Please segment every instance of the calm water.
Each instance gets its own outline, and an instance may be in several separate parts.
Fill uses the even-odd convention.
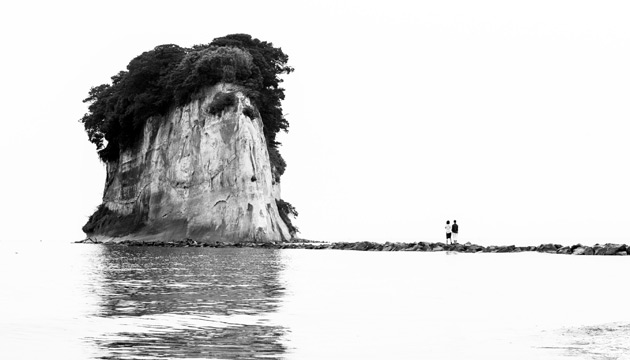
[[[258,359],[630,359],[630,293],[627,289],[630,257],[580,257],[531,253],[509,254],[479,254],[289,250],[183,248],[176,249],[111,247],[72,244],[54,245],[40,244],[4,246],[0,252],[0,359]]]

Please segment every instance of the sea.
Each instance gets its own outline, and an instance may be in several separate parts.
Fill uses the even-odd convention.
[[[331,250],[224,248],[181,248],[133,247],[41,242],[8,246],[0,248],[0,359],[442,359],[630,359],[630,256],[580,256],[533,253],[382,252]]]

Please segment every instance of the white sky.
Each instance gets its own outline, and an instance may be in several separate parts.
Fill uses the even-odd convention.
[[[442,1],[250,1],[134,1],[80,2],[4,2],[0,7],[2,134],[0,145],[2,204],[2,241],[18,240],[75,241],[83,238],[81,227],[101,200],[105,171],[78,120],[86,111],[84,100],[90,87],[105,83],[134,57],[163,43],[193,46],[232,33],[246,33],[282,48],[296,71],[286,78],[284,110],[290,123],[290,134],[280,136],[288,167],[283,179],[283,197],[297,207],[300,215],[295,222],[307,239],[354,241],[395,241],[442,240],[445,220],[458,219],[461,240],[485,244],[510,244],[628,242],[630,189],[628,126],[630,109],[630,3],[624,1]]]

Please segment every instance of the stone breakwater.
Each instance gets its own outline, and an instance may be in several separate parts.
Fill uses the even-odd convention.
[[[579,244],[568,246],[556,244],[543,244],[536,246],[517,246],[513,245],[489,246],[482,246],[469,243],[461,244],[452,244],[421,242],[412,243],[390,242],[383,243],[367,242],[346,242],[322,243],[309,241],[295,242],[248,242],[232,243],[216,242],[210,243],[200,242],[190,239],[175,241],[140,241],[126,240],[118,242],[102,242],[89,238],[75,243],[115,245],[122,246],[148,246],[171,247],[199,247],[222,248],[254,248],[277,249],[309,249],[322,250],[326,249],[339,250],[372,251],[404,251],[435,252],[446,251],[466,253],[502,253],[535,252],[574,255],[627,255],[630,251],[630,246],[623,244],[596,244],[592,246],[587,246]]]

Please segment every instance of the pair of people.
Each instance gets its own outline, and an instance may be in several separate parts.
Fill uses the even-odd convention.
[[[449,244],[449,240],[451,244],[457,243],[458,233],[458,225],[454,219],[452,226],[448,220],[447,219],[445,228],[446,230],[446,244]]]

